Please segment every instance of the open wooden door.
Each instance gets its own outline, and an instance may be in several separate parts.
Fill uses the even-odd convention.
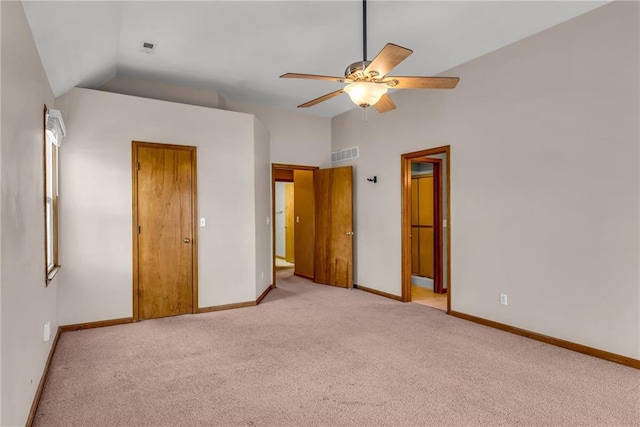
[[[284,211],[285,221],[285,260],[290,263],[295,263],[294,242],[294,230],[295,226],[294,215],[294,189],[293,184],[285,184],[285,207]]]
[[[294,169],[293,171],[294,181],[294,198],[293,202],[294,206],[294,257],[295,261],[294,274],[310,279],[314,279],[314,226],[315,222],[314,213],[314,171]]]
[[[348,288],[353,287],[353,216],[352,193],[352,167],[344,167],[318,170],[314,171],[315,203],[315,225],[314,282]]]

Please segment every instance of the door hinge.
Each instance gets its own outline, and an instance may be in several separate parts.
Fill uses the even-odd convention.
[[[138,234],[141,234],[141,227],[142,226],[138,225]]]
[[[137,170],[139,171],[141,167],[140,164],[140,162],[137,162],[136,165],[136,170]]]
[[[138,288],[137,293],[138,297],[141,297],[141,290],[139,289]]]

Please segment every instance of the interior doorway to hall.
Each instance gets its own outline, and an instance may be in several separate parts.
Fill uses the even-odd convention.
[[[290,274],[306,278],[320,284],[349,288],[353,287],[353,186],[352,182],[353,168],[348,166],[320,169],[316,167],[279,164],[272,164],[272,175],[273,239],[273,283],[276,287],[278,264],[285,266],[293,265],[293,269],[288,269]]]
[[[273,242],[274,268],[273,283],[276,284],[276,271],[281,270],[293,270],[293,274],[314,280],[314,242],[315,220],[314,205],[315,201],[314,184],[314,172],[319,167],[295,165],[272,164],[272,196],[274,237]]]
[[[402,156],[403,190],[403,278],[402,297],[404,301],[412,301],[445,311],[450,311],[449,246],[449,146],[406,154]]]
[[[293,269],[295,261],[294,242],[294,235],[295,231],[294,224],[294,188],[293,179],[289,180],[277,180],[275,183],[275,267],[277,270],[288,269]]]

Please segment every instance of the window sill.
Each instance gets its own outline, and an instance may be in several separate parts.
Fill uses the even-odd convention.
[[[61,266],[57,265],[59,266],[55,266],[47,273],[46,280],[46,284],[48,285],[52,280],[58,272],[60,270]]]

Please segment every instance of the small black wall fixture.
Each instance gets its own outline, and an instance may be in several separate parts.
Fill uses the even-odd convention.
[[[372,178],[367,178],[367,181],[375,183],[377,183],[377,176],[373,176]]]

